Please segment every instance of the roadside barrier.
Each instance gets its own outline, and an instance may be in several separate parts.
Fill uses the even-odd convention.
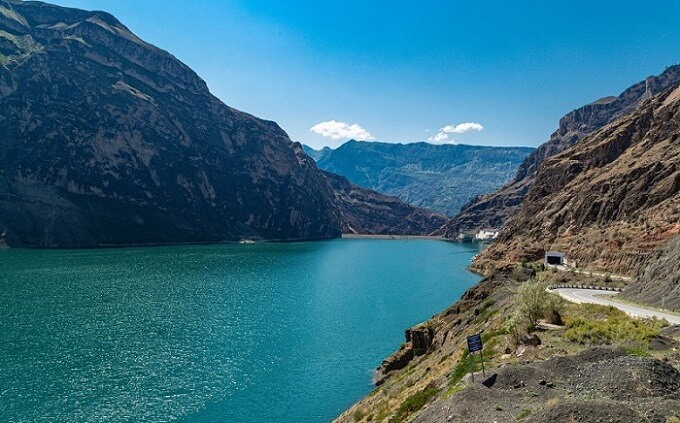
[[[606,291],[621,292],[625,289],[621,288],[611,287],[605,287],[589,285],[577,285],[561,284],[556,285],[550,285],[546,288],[549,290],[560,289],[580,289],[599,290]]]

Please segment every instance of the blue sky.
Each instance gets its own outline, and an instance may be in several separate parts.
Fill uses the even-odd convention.
[[[406,142],[430,139],[478,145],[539,145],[556,129],[559,118],[572,109],[604,96],[617,94],[630,85],[680,61],[680,1],[517,1],[393,0],[389,1],[233,0],[218,1],[102,0],[53,0],[56,4],[111,12],[143,39],[171,52],[205,79],[213,93],[232,107],[278,122],[293,139],[316,147],[341,144],[350,134],[383,141]]]

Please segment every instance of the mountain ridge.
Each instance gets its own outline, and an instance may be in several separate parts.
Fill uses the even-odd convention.
[[[466,204],[458,214],[446,224],[441,233],[444,237],[455,238],[460,231],[482,228],[494,228],[499,229],[519,211],[520,205],[533,184],[538,170],[543,161],[571,147],[588,135],[600,129],[617,119],[635,110],[643,102],[680,81],[680,65],[668,66],[659,76],[651,76],[629,87],[618,96],[604,97],[570,112],[560,119],[558,129],[553,133],[548,141],[538,147],[535,152],[529,155],[519,167],[513,180],[498,190],[478,197]]]
[[[341,204],[316,164],[277,124],[231,108],[211,94],[205,82],[194,71],[167,52],[141,40],[113,16],[105,12],[91,12],[36,2],[11,2],[0,0],[0,99],[4,107],[0,119],[0,230],[9,246],[48,247],[71,247],[236,241],[242,239],[296,240],[333,238],[342,235]]]
[[[549,158],[543,162],[532,187],[527,194],[517,215],[509,221],[501,233],[497,242],[484,252],[476,266],[485,270],[493,263],[517,262],[540,259],[544,251],[551,250],[565,251],[578,266],[625,274],[635,274],[645,264],[647,256],[680,231],[680,99],[680,83],[643,102],[639,108],[586,137],[570,148]]]
[[[465,203],[478,194],[497,188],[510,178],[519,164],[534,148],[528,147],[500,147],[464,145],[436,145],[424,142],[404,143],[368,142],[351,140],[335,149],[313,150],[306,146],[307,153],[314,156],[319,168],[342,175],[355,184],[389,195],[393,195],[410,204],[431,209],[443,214],[453,215]]]

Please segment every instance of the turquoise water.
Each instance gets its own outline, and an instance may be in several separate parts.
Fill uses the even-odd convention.
[[[310,243],[195,246],[58,251],[0,250],[0,421],[78,421],[295,422],[324,422],[332,419],[370,391],[373,369],[402,342],[404,329],[426,319],[460,297],[478,278],[464,269],[477,250],[457,244],[425,240],[381,240],[349,239]]]

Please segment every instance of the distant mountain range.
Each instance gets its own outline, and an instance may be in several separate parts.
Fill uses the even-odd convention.
[[[495,190],[511,179],[520,164],[535,149],[527,147],[490,147],[463,145],[435,145],[423,142],[400,144],[380,142],[362,142],[351,140],[335,149],[327,148],[318,151],[304,145],[305,152],[316,161],[318,168],[344,176],[354,184],[386,194],[395,196],[412,205],[431,209],[450,216],[455,215],[463,205],[476,196]]]
[[[329,180],[277,124],[228,107],[210,93],[205,82],[172,55],[141,40],[113,16],[103,12],[90,12],[42,3],[0,0],[0,223],[0,245],[42,247],[71,247],[225,241],[247,239],[300,240],[338,237],[349,226],[367,233],[427,234],[445,222],[444,217],[362,188],[345,186],[340,194],[334,191]],[[381,213],[370,213],[374,205]]]

